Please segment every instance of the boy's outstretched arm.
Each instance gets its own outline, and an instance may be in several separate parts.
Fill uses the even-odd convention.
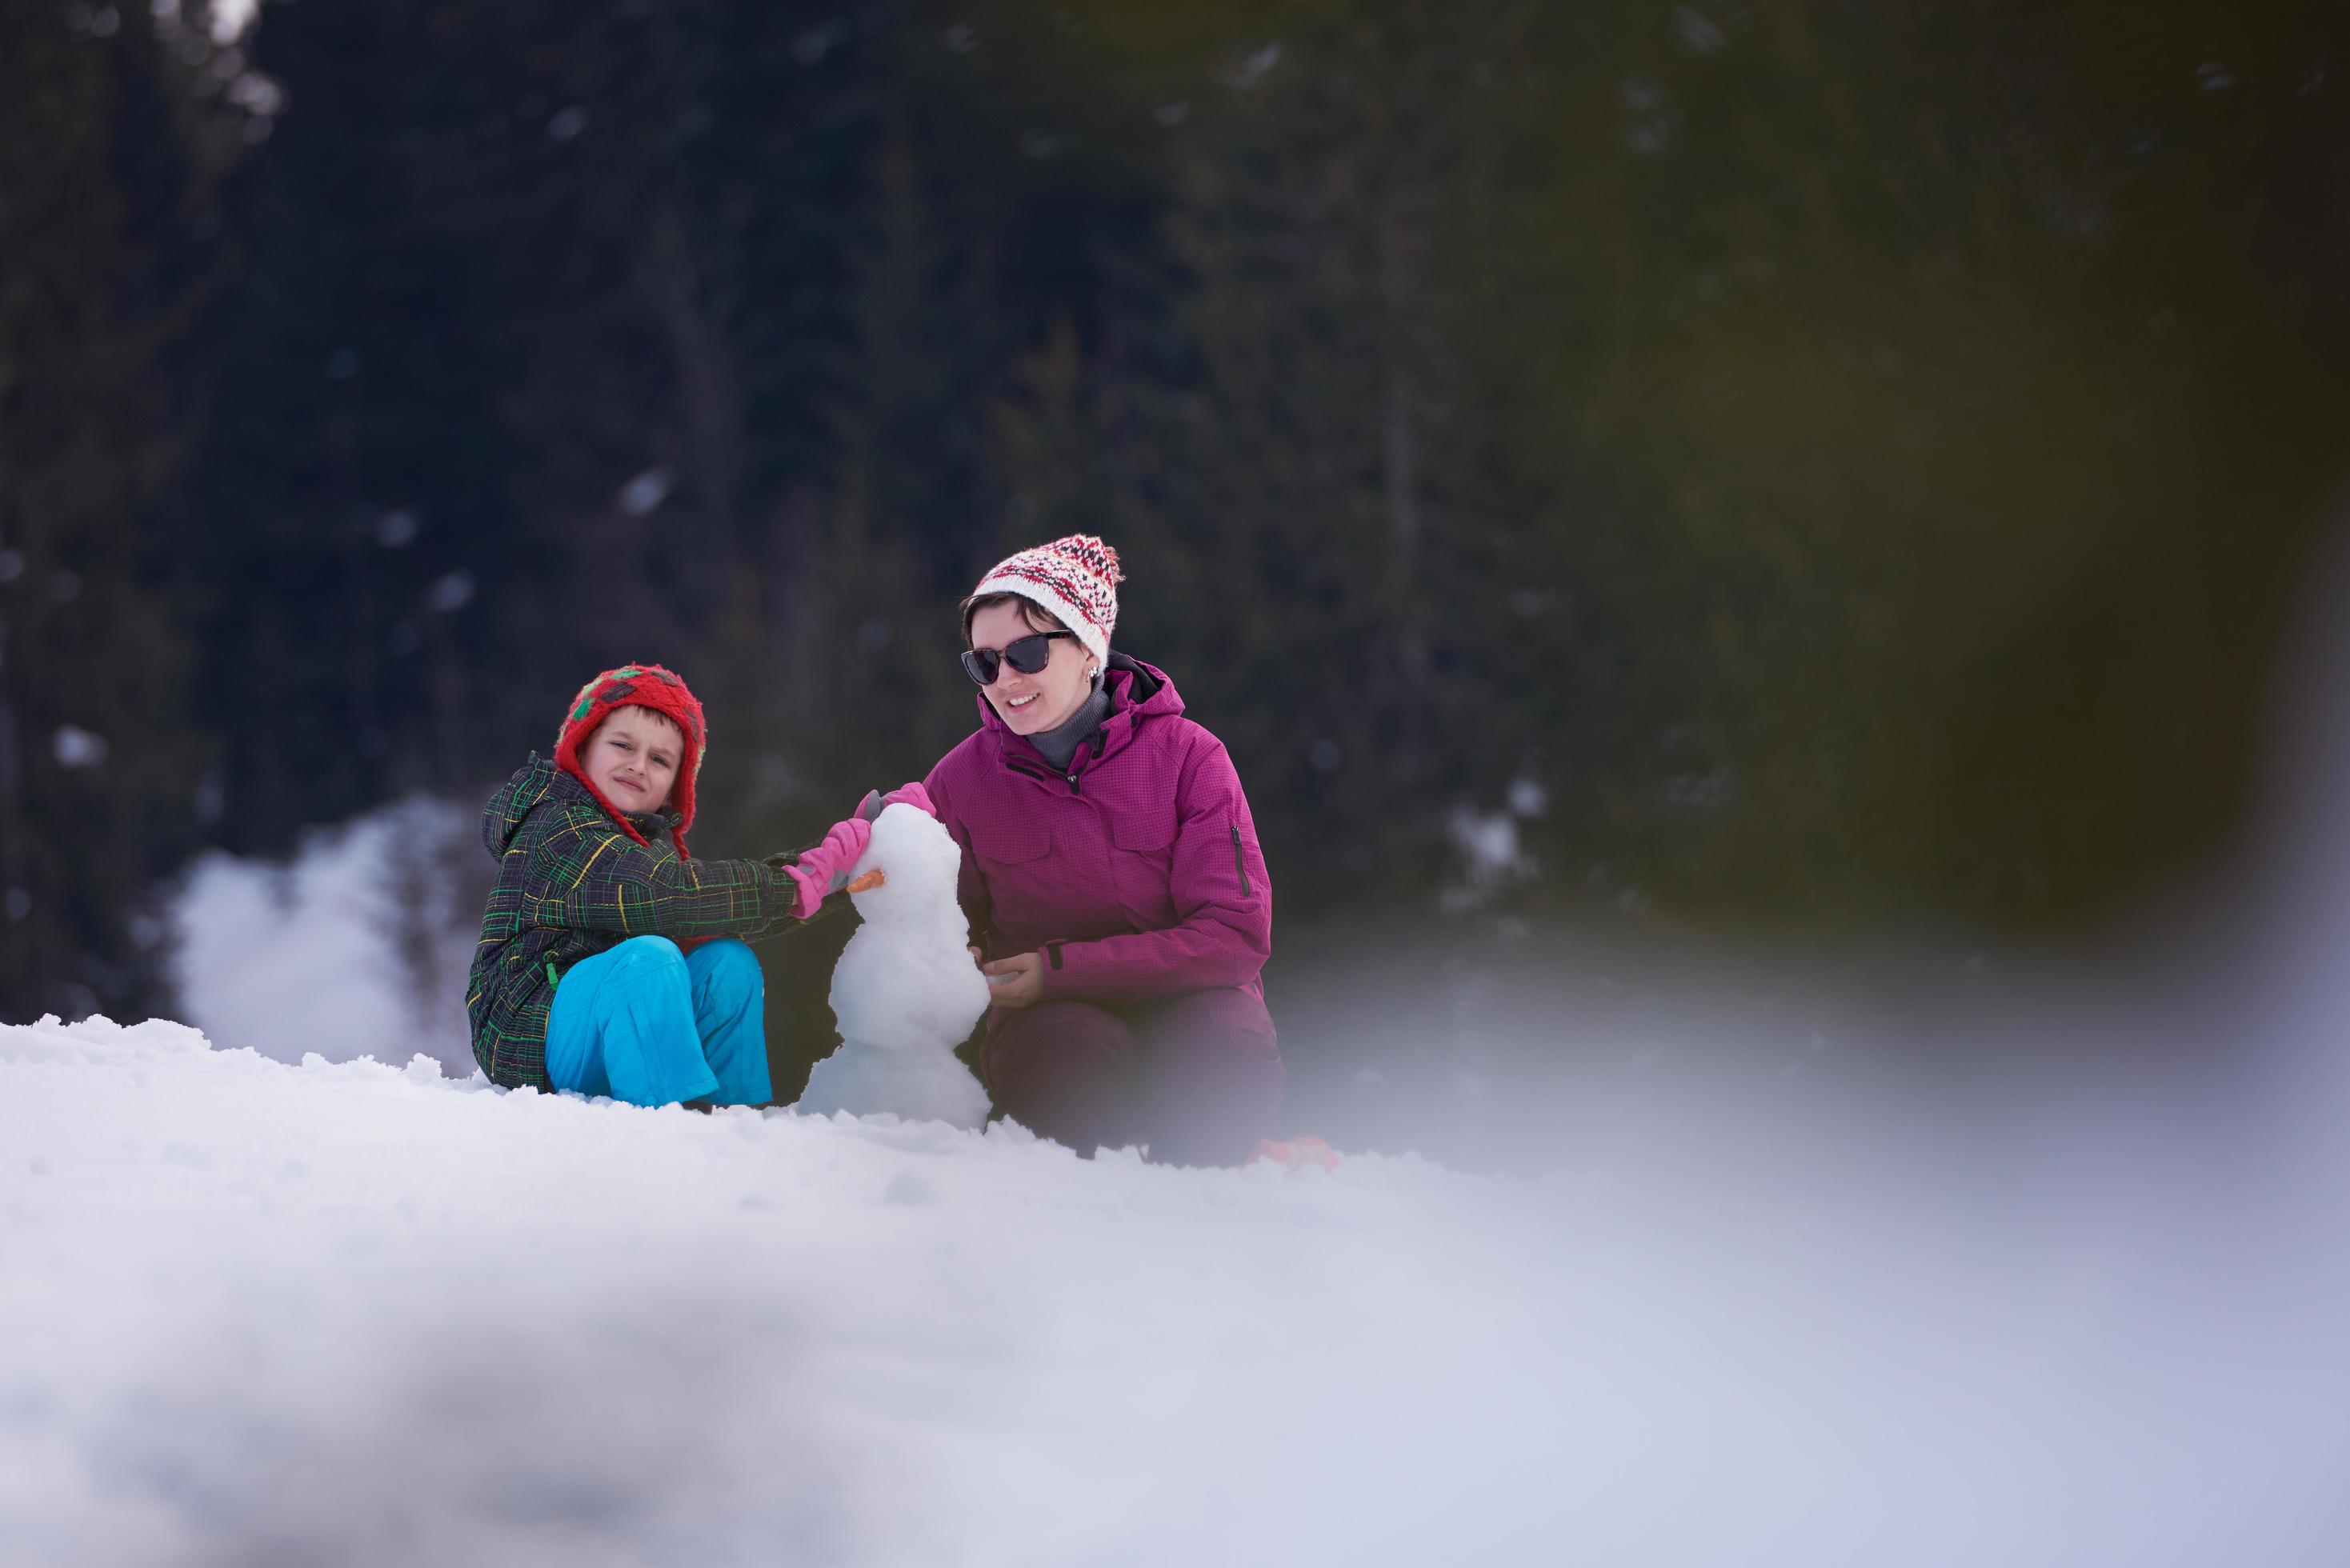
[[[531,852],[532,923],[633,935],[687,937],[754,934],[795,919],[801,887],[787,871],[754,860],[682,859],[639,846],[616,830],[580,825],[551,833]]]

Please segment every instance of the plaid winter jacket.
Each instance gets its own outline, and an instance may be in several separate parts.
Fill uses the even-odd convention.
[[[559,975],[581,960],[604,951],[632,936],[652,934],[679,939],[727,935],[756,937],[792,924],[797,888],[776,866],[755,860],[681,859],[664,836],[668,821],[638,817],[652,847],[629,839],[576,777],[535,754],[488,802],[483,819],[483,842],[499,865],[471,972],[467,1002],[475,1059],[493,1082],[510,1087],[546,1087],[545,1046],[549,1012]]]

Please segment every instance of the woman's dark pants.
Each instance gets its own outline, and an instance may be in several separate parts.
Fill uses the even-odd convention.
[[[1261,1000],[1237,988],[1219,988],[1122,1007],[1057,999],[993,1014],[979,1055],[983,1077],[1000,1114],[1088,1156],[1097,1148],[1147,1144],[1152,1160],[1186,1165],[1235,1164],[1276,1129],[1284,1074],[1272,1022]]]

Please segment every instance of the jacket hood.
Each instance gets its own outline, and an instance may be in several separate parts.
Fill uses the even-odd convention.
[[[483,814],[481,836],[485,848],[494,859],[503,857],[531,812],[546,799],[560,781],[579,787],[550,760],[541,758],[534,752],[525,764],[489,798]]]
[[[554,763],[533,753],[524,765],[487,801],[482,821],[482,840],[492,858],[501,858],[512,846],[530,814],[551,799],[563,804],[585,803],[609,818],[612,815],[577,778]],[[663,829],[675,829],[678,816],[672,812],[631,816],[629,820],[649,842]]]

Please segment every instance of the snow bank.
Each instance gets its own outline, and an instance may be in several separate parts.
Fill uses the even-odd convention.
[[[473,1071],[463,997],[492,867],[475,835],[479,809],[421,796],[409,798],[331,829],[313,830],[291,863],[277,865],[210,853],[198,861],[172,903],[175,985],[183,1014],[206,1032],[289,1063],[315,1052],[332,1059],[402,1058],[420,1050],[458,1072]]]
[[[2133,1186],[2116,1204],[1933,1211],[1897,1194],[1648,1191],[1599,1181],[1471,1179],[1409,1158],[1352,1158],[1336,1172],[1170,1170],[1113,1156],[1087,1163],[1019,1133],[739,1111],[698,1116],[444,1081],[432,1061],[279,1064],[172,1023],[0,1027],[0,1562],[49,1564],[731,1563],[2164,1563],[2312,1561],[2345,1521],[2338,1470],[2350,1401],[2332,1345],[2345,1282],[2282,1252],[2212,1250],[2235,1231],[2216,1195],[2200,1217]]]

